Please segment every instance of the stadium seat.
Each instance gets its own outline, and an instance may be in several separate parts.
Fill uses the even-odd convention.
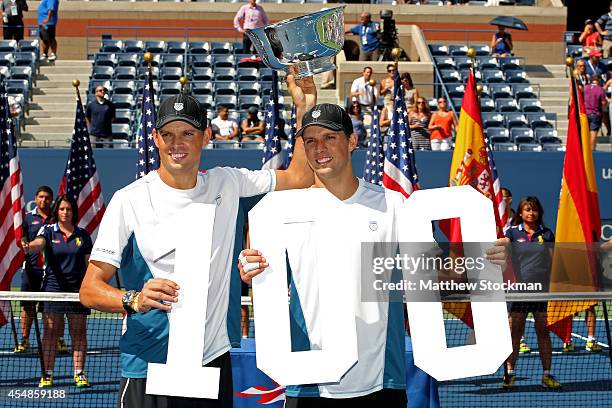
[[[163,79],[160,83],[160,95],[176,95],[180,94],[182,89],[182,85],[178,82],[173,80],[168,81],[164,80]]]
[[[174,54],[184,54],[186,53],[188,48],[187,43],[186,41],[168,41],[167,44],[167,50],[166,48],[167,53]]]
[[[194,54],[210,54],[210,43],[208,42],[190,42],[188,45],[188,52],[193,55]]]
[[[30,51],[25,51],[23,52],[18,52],[14,53],[14,64],[17,66],[27,66],[31,67],[33,72],[36,68],[37,64],[37,60],[35,52]]]
[[[201,104],[205,109],[210,109],[212,108],[214,103],[213,96],[211,95],[195,95],[195,97]]]
[[[183,76],[183,72],[182,68],[168,67],[163,67],[165,68],[161,68],[160,75],[161,75],[161,79],[165,81],[177,81]]]
[[[501,112],[516,112],[519,110],[516,101],[512,98],[499,98],[494,101],[496,102],[495,103],[496,111]]]
[[[169,67],[179,68],[183,68],[184,64],[184,56],[180,54],[165,54],[161,56],[161,66],[162,68]]]
[[[160,82],[157,80],[153,80],[152,85],[153,83],[153,90],[155,94],[158,94],[160,89]],[[139,83],[137,87],[137,93],[140,100],[142,95],[142,94],[144,91],[144,87],[143,83]],[[156,99],[156,103],[158,102]]]
[[[251,81],[247,82],[238,82],[238,88],[239,92],[238,92],[240,96],[249,95],[259,95],[261,91],[261,87],[259,83],[255,82],[249,82]]]
[[[479,56],[481,57],[476,57],[476,61],[478,68],[478,69],[482,70],[495,69],[499,69],[500,67],[497,59],[493,57],[487,56]]]
[[[213,61],[213,65],[215,70],[219,68],[234,68],[236,64],[236,61],[234,55],[222,54],[218,54],[214,56]]]
[[[512,93],[512,89],[510,85],[503,83],[505,84],[489,84],[488,86],[490,90],[490,93],[493,98],[493,99],[504,98],[510,98],[513,96]]]
[[[234,140],[214,140],[213,143],[215,149],[239,149],[240,145],[238,141]]]
[[[131,136],[130,124],[120,123],[113,123],[112,125],[113,139],[118,139],[129,140]]]
[[[150,63],[152,67],[160,67],[161,63],[161,55],[159,54],[153,54],[153,57]],[[149,63],[144,60],[144,57],[140,62],[140,66],[145,67],[147,67]]]
[[[112,79],[114,75],[114,68],[110,66],[94,66],[92,70],[92,74],[91,78],[94,79]]]
[[[490,84],[483,83],[485,84],[481,84],[482,88],[479,96],[482,98],[492,98]]]
[[[493,150],[496,151],[515,151],[517,150],[517,146],[513,143],[497,143],[493,145]]]
[[[493,112],[495,109],[495,103],[492,99],[488,98],[481,98],[480,100],[481,112]]]
[[[434,112],[438,110],[438,107],[436,99],[431,99],[428,101],[428,105],[431,112]]]
[[[131,111],[127,109],[117,109],[115,113],[115,119],[113,123],[122,124],[126,124],[130,125],[132,120]]]
[[[448,46],[449,54],[452,56],[466,56],[468,48],[466,45],[450,45]]]
[[[15,53],[17,50],[17,41],[15,40],[0,40],[0,52],[4,53],[5,52]]]
[[[561,143],[561,140],[558,136],[557,131],[552,128],[542,127],[544,128],[535,128],[535,137],[538,142],[542,144],[551,143]]]
[[[564,151],[566,150],[565,146],[561,143],[560,142],[558,143],[543,143],[542,146],[542,150],[545,151]]]
[[[505,82],[504,80],[504,76],[502,71],[498,69],[488,69],[483,71],[482,72],[482,77],[484,82],[489,83],[501,83]]]
[[[25,80],[17,79],[13,79],[5,81],[6,90],[8,94],[19,94],[23,96],[24,101],[28,101],[30,99],[29,86],[29,81],[24,79]]]
[[[476,56],[486,56],[490,55],[491,51],[489,45],[483,44],[471,44],[470,47],[476,50]]]
[[[236,76],[236,70],[233,68],[219,68],[214,71],[214,77],[215,81],[234,81]]]
[[[205,54],[196,54],[190,56],[190,65],[195,68],[209,68],[213,66],[213,59],[211,55]]]
[[[435,63],[439,70],[440,69],[456,69],[457,67],[455,63],[454,59],[448,56],[437,56],[439,57],[434,57],[434,59]]]
[[[466,83],[468,79],[470,72],[470,68],[465,68],[467,69],[462,69],[458,72],[460,72],[461,79],[463,83]],[[482,80],[482,72],[480,71],[476,71],[474,72],[474,76],[475,78],[477,83],[480,83]]]
[[[273,80],[273,76],[272,69],[268,68],[261,68],[259,71],[260,77],[260,81],[265,82],[270,82]],[[262,87],[263,89],[263,85],[262,83]]]
[[[88,93],[93,94],[96,87],[98,86],[102,86],[106,88],[109,93],[112,93],[113,89],[113,87],[111,81],[107,80],[90,80],[88,86],[87,94]]]
[[[570,56],[576,58],[582,58],[582,53],[583,55],[582,49],[582,45],[567,45],[566,48],[566,56]]]
[[[451,71],[450,69],[446,70],[442,69],[444,70],[440,70],[440,74],[441,78],[444,83],[456,83],[461,82],[461,77],[458,71],[453,69]]]
[[[453,98],[457,97],[462,99],[465,91],[465,85],[461,84],[453,83],[445,85],[449,95],[452,99]]]
[[[536,3],[535,0],[515,0],[516,3],[515,4],[519,6],[535,6]]]
[[[221,81],[219,82],[215,82],[214,85],[214,90],[215,96],[222,95],[237,95],[238,91],[238,89],[237,84],[233,81]]]
[[[237,71],[237,80],[240,81],[258,81],[259,79],[259,71],[255,68],[238,68]]]
[[[453,97],[450,102],[455,110],[455,111],[459,112],[460,111],[463,99],[462,97]]]
[[[237,41],[232,43],[232,49],[234,54],[244,54],[243,43],[242,41]]]
[[[191,77],[193,81],[209,81],[213,79],[213,72],[211,68],[205,67],[207,68],[193,68],[191,72]]]
[[[136,90],[136,85],[135,81],[131,80],[116,80],[112,82],[113,88],[113,94],[128,94],[133,95]]]
[[[141,80],[147,77],[148,73],[148,68],[146,67],[139,67],[137,70],[137,78]],[[158,67],[152,67],[151,70],[151,75],[154,80],[160,79],[159,78],[159,71],[160,71]]]
[[[528,121],[525,115],[521,112],[512,112],[504,114],[506,127],[510,129],[514,127],[529,127]]]
[[[135,100],[132,94],[114,94],[111,98],[111,100],[117,109],[133,109],[135,106]]]
[[[157,54],[161,54],[166,52],[166,45],[165,41],[146,41],[144,45],[145,51],[150,52],[157,55]]]
[[[233,44],[229,42],[212,42],[210,45],[210,49],[212,54],[232,54],[233,52]]]
[[[512,70],[522,69],[519,58],[507,57],[501,57],[500,56],[499,61],[500,66],[503,71]]]
[[[523,143],[518,145],[518,150],[521,151],[534,152],[538,152],[542,151],[542,147],[540,144],[534,143]]]
[[[524,98],[519,101],[520,110],[524,112],[543,112],[540,101],[536,99],[526,98]]]
[[[33,77],[32,72],[32,68],[29,66],[14,66],[10,68],[10,75],[11,79],[22,79],[28,80],[30,89],[32,87]]]
[[[253,106],[259,108],[261,104],[262,101],[260,97],[256,95],[247,95],[245,96],[241,96],[240,95],[238,108],[241,110],[246,110]]]
[[[483,126],[484,128],[495,127],[500,127],[504,126],[505,121],[504,116],[498,113],[494,112],[483,112],[481,116],[482,116]]]
[[[135,67],[131,66],[118,66],[115,70],[114,77],[115,79],[124,80],[133,80],[137,79],[137,71]]]
[[[117,65],[121,67],[137,67],[139,62],[139,55],[136,53],[123,53],[117,55]]]
[[[123,51],[127,53],[140,53],[144,52],[145,46],[144,42],[140,40],[128,40],[124,41],[124,46]]]
[[[510,83],[528,83],[525,72],[522,70],[506,70],[505,73],[506,77],[506,81]]]
[[[455,62],[456,67],[458,70],[469,69],[471,68],[471,59],[465,56],[455,56],[453,58]]]
[[[553,123],[549,119],[543,111],[538,113],[526,113],[527,120],[529,125],[534,129],[543,127],[554,128]]]
[[[20,52],[35,52],[37,56],[39,53],[40,48],[39,41],[38,39],[25,39],[19,41],[18,48]]]
[[[515,127],[510,130],[511,137],[513,142],[518,144],[525,143],[532,143],[534,140],[534,133],[532,129],[525,127]]]
[[[485,130],[487,136],[492,143],[502,143],[509,142],[510,138],[509,133],[507,129],[503,127],[490,127]]]
[[[95,53],[93,65],[96,66],[108,66],[113,67],[118,64],[117,63],[117,58],[116,54],[112,53],[97,53],[96,55]],[[0,53],[0,57],[1,59],[1,55]]]
[[[446,45],[433,44],[429,44],[428,46],[431,54],[433,56],[444,56],[449,55],[448,48]]]
[[[264,146],[264,144],[265,143],[252,140],[248,141],[247,142],[246,140],[241,142],[241,147],[242,149],[253,150],[262,150]]]
[[[191,84],[191,89],[193,94],[196,95],[212,95],[213,93],[213,86],[212,82],[208,81],[193,81]]]
[[[512,86],[513,96],[519,101],[524,98],[537,98],[537,96],[535,92],[534,93],[534,88],[529,84],[513,84]]]
[[[98,51],[105,53],[121,53],[123,50],[124,46],[123,41],[119,40],[108,39],[104,39],[101,43],[100,50]]]
[[[237,97],[234,95],[220,95],[215,97],[214,104],[215,102],[215,108],[222,105],[226,106],[230,109],[236,109],[237,105]]]

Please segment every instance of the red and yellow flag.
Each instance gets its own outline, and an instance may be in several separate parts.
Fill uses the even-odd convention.
[[[557,217],[556,236],[557,247],[553,256],[550,292],[589,292],[596,291],[598,285],[595,255],[588,244],[598,241],[601,225],[598,198],[588,124],[583,98],[575,80],[571,79],[568,131],[560,198]],[[564,325],[569,327],[568,336],[571,329],[571,319],[573,315],[597,303],[595,302],[548,302],[548,324],[554,326]],[[572,244],[565,248],[564,244]]]

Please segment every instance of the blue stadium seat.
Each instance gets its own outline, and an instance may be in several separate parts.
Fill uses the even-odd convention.
[[[544,127],[540,128],[535,128],[535,137],[538,142],[543,144],[550,143],[561,143],[561,139],[558,136],[557,131],[552,128]]]
[[[449,54],[452,56],[466,56],[468,48],[466,45],[450,45],[448,46]]]
[[[500,67],[497,59],[493,57],[489,56],[479,56],[481,57],[476,57],[476,62],[479,70],[499,69]]]
[[[534,143],[522,143],[518,145],[518,150],[521,151],[534,152],[538,152],[542,151],[542,147],[540,144]]]
[[[224,95],[237,95],[238,91],[237,84],[233,81],[219,81],[214,83],[214,90],[215,96]]]
[[[213,79],[213,72],[211,68],[205,67],[207,68],[193,68],[191,71],[191,77],[193,81],[209,81]]]
[[[160,95],[177,95],[181,93],[182,87],[180,83],[176,81],[168,81],[162,80],[160,83]]]
[[[210,45],[210,49],[212,54],[232,54],[233,52],[233,44],[229,42],[212,42]]]
[[[193,94],[196,95],[212,95],[213,93],[213,86],[212,82],[208,81],[193,81],[191,84],[191,89]]]
[[[203,68],[207,68],[212,67],[213,63],[213,59],[211,55],[207,54],[196,54],[190,56],[190,64],[192,67]]]
[[[118,66],[115,70],[115,74],[114,78],[116,79],[123,80],[133,80],[137,79],[137,71],[135,67],[129,66]]]
[[[262,150],[264,146],[264,143],[253,140],[246,140],[241,142],[241,147],[242,149],[253,150]]]
[[[521,112],[512,112],[510,113],[504,113],[506,127],[510,128],[517,127],[529,127],[527,116]]]
[[[113,67],[117,65],[118,60],[116,54],[112,53],[97,53],[94,57],[94,61],[93,65],[96,66],[108,66]],[[1,59],[1,55],[0,53],[0,57]]]
[[[113,139],[118,139],[129,140],[131,136],[130,124],[118,123],[113,123],[112,125]]]
[[[161,56],[161,65],[163,68],[167,67],[182,68],[184,65],[184,56],[180,54],[165,54]]]
[[[518,106],[514,98],[499,98],[495,100],[496,111],[501,112],[515,112],[519,111]]]
[[[115,113],[115,119],[113,123],[122,124],[126,124],[130,125],[132,121],[132,118],[131,111],[127,109],[117,109]]]
[[[133,94],[136,90],[136,85],[135,81],[131,80],[114,80],[113,82],[112,80],[113,90],[113,94]]]
[[[493,99],[487,98],[481,98],[480,100],[481,112],[491,112],[495,111],[495,103]]]
[[[265,82],[269,82],[273,80],[273,76],[272,69],[268,68],[261,68],[259,71],[260,77],[260,81]],[[264,88],[263,85],[262,83],[262,88]]]
[[[517,150],[517,146],[513,143],[497,143],[493,145],[493,150],[496,151],[515,151]]]
[[[92,79],[112,79],[114,75],[114,68],[111,66],[94,66],[92,70]]]
[[[491,51],[489,45],[483,44],[472,44],[470,47],[476,50],[476,56],[486,56],[490,55]]]
[[[122,53],[117,55],[117,65],[123,67],[137,67],[139,63],[140,59],[140,58],[139,54],[135,53]]]
[[[458,70],[469,69],[471,68],[471,59],[465,56],[454,56],[453,58],[455,62],[456,67]]]
[[[219,95],[217,96],[216,96],[214,101],[215,105],[215,108],[222,105],[226,106],[230,109],[236,109],[238,101],[237,102],[237,97],[234,95]]]
[[[488,86],[490,90],[491,95],[494,99],[503,98],[509,98],[513,96],[512,93],[512,89],[510,85],[503,83],[505,84],[489,84]]]
[[[213,107],[214,103],[214,100],[212,95],[195,95],[196,98],[205,109],[209,109]]]
[[[215,71],[219,68],[234,68],[236,65],[236,61],[234,55],[228,54],[218,54],[214,56],[213,60],[213,64]]]
[[[247,81],[249,82],[238,82],[238,86],[239,94],[240,96],[249,95],[259,95],[261,92],[261,87],[259,83],[255,82]]]
[[[453,69],[446,69],[448,70],[442,69],[444,70],[440,70],[440,75],[444,83],[456,83],[461,82],[461,77],[458,71]]]
[[[485,130],[487,136],[492,143],[505,143],[510,141],[509,131],[504,127],[490,127]]]
[[[159,54],[153,54],[153,57],[150,63],[152,67],[160,67],[161,63],[161,55]],[[140,64],[140,66],[145,67],[147,67],[148,66],[148,62],[147,62],[143,59],[141,59]]]
[[[534,133],[531,128],[523,127],[515,127],[510,130],[512,141],[517,144],[526,143],[530,143],[534,142]]]
[[[161,68],[160,75],[161,73],[161,79],[165,81],[177,81],[183,76],[183,72],[182,68],[170,67],[163,67],[165,68]]]
[[[214,71],[214,77],[215,81],[234,81],[236,76],[236,70],[233,68],[219,68]]]
[[[148,68],[146,67],[139,67],[137,70],[137,78],[141,80],[147,77],[148,73]],[[153,79],[155,80],[159,79],[159,68],[153,66],[151,70],[151,74]]]
[[[167,44],[167,50],[166,48],[167,53],[174,54],[184,54],[186,53],[188,48],[187,43],[186,41],[168,41]]]
[[[244,54],[243,44],[242,41],[232,42],[232,52],[235,54]]]
[[[467,82],[470,72],[470,71],[469,67],[465,69],[460,69],[460,74],[462,82],[465,83]],[[482,72],[480,71],[475,71],[474,74],[475,79],[477,83],[483,82],[482,81]]]
[[[214,140],[213,143],[215,149],[239,149],[240,145],[238,141],[232,140]]]
[[[540,112],[538,113],[526,113],[527,120],[529,125],[534,129],[543,127],[554,128],[554,125],[544,112]]]
[[[161,54],[166,52],[166,42],[164,41],[146,41],[144,45],[145,50],[154,54]]]
[[[464,94],[465,90],[465,85],[463,84],[451,83],[452,84],[447,84],[446,87],[448,93],[451,98],[456,98],[454,97],[462,98]]]
[[[127,53],[140,53],[144,52],[145,46],[144,42],[140,40],[128,40],[124,41],[124,46],[123,51]]]
[[[505,120],[504,116],[496,112],[483,112],[481,115],[483,123],[484,128],[493,127],[500,127],[504,126]]]
[[[119,40],[108,39],[104,39],[103,41],[102,39],[101,45],[99,51],[105,53],[121,53],[123,50],[124,46],[123,41]]]
[[[188,52],[193,55],[196,54],[210,54],[211,46],[210,48],[210,44],[211,43],[203,41],[205,42],[190,42],[188,45]]]
[[[505,82],[503,73],[501,70],[497,69],[490,69],[482,71],[482,77],[484,82],[489,83],[501,83]]]
[[[512,83],[528,83],[525,72],[522,70],[506,70],[505,72],[506,80],[507,82]]]
[[[237,71],[237,80],[240,81],[258,81],[259,79],[259,73],[258,69],[254,68],[238,68]]]
[[[428,45],[431,55],[434,56],[444,56],[449,55],[448,48],[449,47],[445,45],[435,44],[430,44]]]
[[[522,69],[522,67],[520,63],[520,59],[512,57],[500,57],[499,60],[500,66],[503,71],[511,70],[516,69]]]
[[[545,151],[565,151],[566,149],[564,145],[563,146],[561,142],[557,143],[543,143],[542,146],[542,150]]]
[[[135,99],[133,95],[129,94],[112,94],[111,100],[117,109],[134,109],[135,105]]]
[[[38,39],[23,39],[25,40],[20,40],[18,46],[18,50],[21,52],[35,52],[37,56],[39,53],[40,47]]]
[[[524,98],[519,101],[520,110],[524,112],[543,112],[540,101],[537,99],[533,98]]]
[[[30,87],[29,81],[24,79],[13,79],[5,81],[6,90],[8,94],[19,94],[23,96],[23,101],[29,101],[31,96],[29,91]]]
[[[459,112],[460,111],[463,99],[462,97],[453,97],[450,102],[455,110],[455,111]]]
[[[10,75],[11,79],[16,79],[27,80],[29,83],[29,88],[32,89],[33,75],[33,69],[29,66],[14,66],[10,68]]]
[[[241,96],[240,95],[238,108],[241,110],[246,110],[253,106],[259,108],[261,105],[262,100],[259,96],[255,95],[244,95],[246,96]]]
[[[18,45],[16,40],[0,40],[0,52],[6,52],[15,53],[17,50],[17,45]]]
[[[575,58],[581,58],[582,56],[582,45],[567,45],[566,48],[566,56],[571,56]]]
[[[440,69],[456,69],[457,67],[455,63],[454,59],[448,56],[436,56],[438,57],[434,57],[434,59],[435,63],[439,70]]]
[[[31,67],[33,72],[36,68],[37,62],[36,54],[30,50],[26,52],[18,52],[14,53],[14,64],[17,66],[27,66]]]
[[[535,92],[534,93],[534,88],[529,84],[513,84],[512,86],[513,96],[518,100],[520,100],[524,98],[537,98],[537,96]]]

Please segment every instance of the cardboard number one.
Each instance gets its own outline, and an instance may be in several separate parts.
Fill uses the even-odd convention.
[[[169,323],[169,334],[167,360],[165,364],[149,363],[147,376],[146,393],[151,394],[199,398],[218,399],[220,368],[202,366],[209,278],[209,270],[210,262],[202,258],[202,254],[211,254],[213,226],[216,206],[208,204],[192,204],[172,220],[174,232],[171,236],[176,249],[174,271],[170,278],[180,286],[179,300],[168,315]]]
[[[512,347],[505,300],[503,291],[490,291],[485,292],[471,291],[471,306],[476,344],[449,348],[446,341],[442,304],[436,298],[427,301],[411,299],[410,290],[406,293],[415,364],[437,380],[442,381],[468,377],[493,374],[511,353]],[[410,226],[400,229],[400,250],[408,253],[411,249],[410,242],[418,243],[434,242],[430,221],[460,217],[462,238],[465,243],[484,243],[493,242],[496,238],[496,229],[491,199],[487,198],[469,186],[461,186],[417,191],[406,202],[400,216],[400,225]],[[502,283],[502,274],[499,267],[485,261],[485,270],[476,272],[467,270],[469,280],[486,278],[489,282]],[[480,246],[479,254],[473,250],[479,245],[466,245],[464,256],[482,257],[487,245]],[[409,280],[415,278],[406,274],[405,279]]]

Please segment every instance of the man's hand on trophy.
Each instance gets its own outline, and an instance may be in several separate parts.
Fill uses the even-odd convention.
[[[296,79],[295,76],[297,72],[297,65],[292,65],[287,75],[287,81],[288,89],[291,95],[297,111],[298,109],[303,113],[317,104],[317,90],[312,76],[304,77],[306,78]]]
[[[240,252],[238,266],[241,278],[244,282],[250,285],[253,278],[264,271],[269,266],[265,259],[262,255],[261,252],[253,249],[245,249]]]

